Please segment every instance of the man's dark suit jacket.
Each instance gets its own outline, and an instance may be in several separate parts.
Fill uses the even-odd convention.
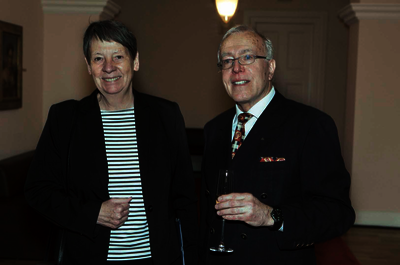
[[[343,234],[354,223],[355,215],[349,197],[350,178],[343,161],[335,124],[329,116],[313,108],[286,99],[277,92],[268,106],[259,118],[232,160],[231,155],[231,145],[232,121],[235,114],[235,108],[228,110],[205,125],[205,148],[203,160],[203,172],[201,200],[201,261],[206,264],[315,264],[314,243],[324,241]],[[234,249],[233,254],[217,255],[209,252],[209,247],[218,245],[221,232],[221,219],[217,217],[215,208],[216,178],[220,169],[234,169],[234,191],[241,193],[247,192],[252,194],[261,202],[268,205],[281,208],[284,216],[284,231],[271,231],[266,227],[253,227],[241,221],[227,221],[225,227],[225,245]],[[285,161],[275,162],[259,162],[265,157],[285,158]]]
[[[36,150],[35,158],[25,187],[28,203],[56,224],[65,230],[64,243],[64,257],[67,264],[103,264],[107,257],[110,229],[96,224],[102,202],[109,200],[108,187],[108,172],[103,129],[96,89],[90,96],[78,101],[72,100],[53,105],[50,110],[48,118]],[[186,138],[183,119],[177,104],[166,100],[139,93],[134,90],[134,104],[140,169],[145,207],[149,228],[151,250],[154,264],[173,264],[180,262],[180,251],[175,219],[179,217],[182,223],[185,248],[186,264],[197,262],[197,223],[196,202],[192,169]]]

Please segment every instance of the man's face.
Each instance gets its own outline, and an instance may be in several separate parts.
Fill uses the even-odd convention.
[[[270,59],[269,63],[264,59],[256,59],[254,63],[249,65],[240,65],[238,60],[235,61],[233,67],[226,70],[222,70],[222,77],[225,88],[228,94],[238,105],[241,110],[246,112],[259,101],[268,94],[271,88],[269,84],[275,70],[275,61]],[[232,58],[237,58],[243,55],[249,54],[261,56],[266,56],[265,46],[263,40],[258,36],[250,32],[242,32],[232,34],[225,40],[221,46],[221,60]]]
[[[136,56],[135,60],[133,61],[127,48],[116,42],[104,42],[94,38],[91,43],[91,62],[86,61],[89,72],[92,76],[96,86],[102,93],[104,95],[111,94],[115,95],[123,91],[125,92],[131,88],[133,75],[134,71],[138,71],[139,67],[138,53]]]

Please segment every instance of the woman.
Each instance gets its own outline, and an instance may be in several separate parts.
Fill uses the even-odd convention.
[[[186,265],[197,262],[196,236],[197,224],[194,183],[182,116],[176,103],[137,92],[132,86],[133,73],[139,70],[139,56],[134,35],[122,24],[114,21],[101,21],[90,24],[85,33],[83,47],[87,66],[97,88],[91,95],[79,101],[71,100],[53,105],[36,150],[35,158],[25,188],[26,197],[32,206],[61,228],[63,232],[62,242],[63,264],[178,264],[182,262],[180,257],[179,236],[176,229],[176,218],[181,219]]]

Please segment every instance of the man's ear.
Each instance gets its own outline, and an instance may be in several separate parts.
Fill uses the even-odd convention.
[[[133,67],[134,71],[138,71],[139,69],[139,53],[137,52],[135,59],[133,65],[134,63],[134,69]]]
[[[92,73],[91,74],[92,70],[91,72],[91,67],[89,63],[88,64],[86,57],[85,60],[88,70],[90,76]]]
[[[268,79],[271,80],[273,79],[271,78],[273,78],[276,67],[276,63],[274,59],[271,59],[269,62],[269,68]]]

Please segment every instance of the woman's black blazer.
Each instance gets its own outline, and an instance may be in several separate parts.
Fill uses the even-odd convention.
[[[31,206],[64,230],[64,264],[103,264],[107,257],[110,229],[96,224],[102,202],[109,199],[107,186],[108,179],[105,143],[100,111],[97,99],[98,90],[80,101],[70,100],[56,104],[51,107],[45,127],[39,141],[25,188],[26,197]],[[196,202],[190,157],[188,149],[183,118],[177,104],[163,99],[133,91],[134,95],[134,106],[140,168],[144,200],[149,228],[151,250],[154,264],[172,264],[180,260],[180,251],[175,218],[180,218],[182,225],[186,263],[190,264],[197,261],[196,237],[197,229]]]

